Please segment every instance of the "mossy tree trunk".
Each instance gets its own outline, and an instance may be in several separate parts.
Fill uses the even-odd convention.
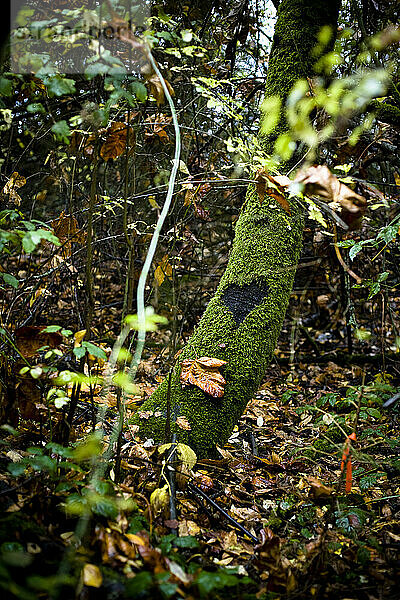
[[[139,434],[159,442],[166,442],[166,431],[176,431],[178,441],[189,444],[200,457],[214,456],[216,446],[225,443],[260,383],[272,358],[289,300],[302,243],[303,215],[298,203],[289,200],[291,211],[289,215],[273,198],[265,197],[262,205],[252,184],[237,223],[234,242],[226,271],[196,330],[180,355],[169,379],[165,380],[135,415],[134,422],[139,425]],[[322,26],[330,25],[335,32],[340,0],[283,0],[280,4],[267,77],[266,93],[280,95],[283,103],[297,79],[313,75],[313,49],[317,42],[317,34]],[[184,359],[200,358],[204,356],[221,359],[228,363],[220,370],[227,381],[223,398],[213,398],[194,386],[183,387],[180,381],[181,364]],[[192,429],[186,431],[175,426],[174,420],[178,416],[186,416]],[[285,126],[283,119],[276,130],[278,134]],[[166,427],[167,412],[170,416],[170,426]]]

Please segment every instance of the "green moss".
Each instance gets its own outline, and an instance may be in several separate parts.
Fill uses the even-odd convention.
[[[303,222],[301,210],[296,202],[291,201],[291,215],[287,214],[275,200],[265,198],[262,206],[253,187],[249,187],[246,204],[237,224],[235,240],[229,262],[216,293],[207,308],[198,327],[181,355],[172,375],[171,384],[171,414],[186,417],[191,425],[191,431],[177,430],[179,441],[189,443],[200,456],[212,455],[216,444],[223,445],[228,438],[250,399],[258,387],[273,354],[291,292],[301,245]],[[195,387],[183,387],[179,380],[182,359],[209,356],[227,361],[227,365],[222,370],[227,383],[223,399],[214,399]],[[165,440],[165,423],[167,411],[167,381],[164,381],[132,421],[140,426],[141,433],[160,442]],[[253,283],[266,285],[266,295],[239,325],[224,301],[224,293],[233,285],[241,287]],[[148,411],[161,413],[161,417],[152,415],[148,418],[140,418],[142,412],[148,417]]]
[[[333,451],[334,447],[332,443],[331,444],[328,440],[320,439],[315,441],[313,445],[315,449],[324,452],[328,453]]]
[[[397,107],[390,104],[384,104],[378,101],[374,101],[370,104],[374,111],[377,119],[386,123],[396,126],[400,126],[400,109]]]
[[[326,436],[333,442],[339,442],[343,441],[343,437],[344,437],[342,432],[336,425],[332,424],[327,429],[325,433]]]
[[[175,430],[179,441],[191,445],[199,457],[214,456],[216,444],[221,445],[225,443],[260,383],[272,358],[290,296],[300,251],[304,217],[298,203],[290,199],[290,215],[272,198],[266,197],[261,205],[253,184],[249,187],[245,203],[236,227],[236,234],[228,265],[214,297],[209,304],[198,326],[178,360],[171,377],[170,399],[171,431]],[[313,74],[311,53],[316,43],[319,30],[324,24],[336,24],[339,0],[332,0],[322,3],[316,0],[283,0],[280,5],[267,79],[267,95],[277,95],[284,100],[297,79]],[[223,399],[212,398],[196,387],[183,387],[180,381],[181,362],[185,359],[199,358],[203,356],[218,358],[228,362],[221,370],[227,382]],[[164,381],[133,418],[133,423],[139,425],[139,433],[158,442],[166,441],[167,396],[168,382]],[[179,429],[174,424],[177,416],[185,416],[191,425],[191,431]],[[277,133],[286,127],[282,120],[278,125]]]
[[[328,0],[324,2],[317,0],[282,0],[278,9],[278,17],[275,29],[273,43],[269,60],[266,84],[266,96],[280,96],[283,106],[295,83],[300,79],[304,79],[312,76],[314,69],[314,64],[319,57],[315,55],[315,50],[319,32],[324,25],[330,25],[333,31],[332,42],[325,50],[331,47],[335,38],[340,0]],[[266,152],[272,154],[274,143],[278,135],[286,131],[287,127],[283,108],[282,108],[280,120],[273,132],[263,139]]]

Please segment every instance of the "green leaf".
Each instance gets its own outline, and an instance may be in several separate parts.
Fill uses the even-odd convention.
[[[25,472],[27,466],[24,460],[19,462],[11,463],[7,466],[8,471],[14,476],[17,477],[21,475]]]
[[[64,458],[71,458],[73,455],[73,450],[55,442],[48,442],[45,447],[50,451]]]
[[[82,341],[82,346],[87,349],[88,352],[92,355],[103,360],[107,360],[107,356],[104,350],[101,348],[90,342],[88,342],[84,341],[83,343]]]
[[[388,226],[381,229],[377,236],[377,239],[382,239],[387,243],[389,243],[394,240],[397,236],[399,229],[399,227],[398,222],[397,224]]]
[[[51,332],[56,332],[60,331],[61,327],[62,326],[54,325],[49,325],[51,326],[47,326],[43,331],[44,332],[53,333]]]
[[[59,75],[54,75],[45,79],[45,83],[47,87],[50,96],[54,95],[58,97],[67,94],[71,94],[76,91],[75,84],[74,80],[63,77]]]
[[[15,277],[10,274],[6,273],[0,273],[3,279],[6,284],[10,285],[15,288],[18,288],[19,282]]]
[[[73,349],[73,354],[77,357],[75,358],[81,359],[86,353],[86,348],[83,347],[83,346],[79,346]]]
[[[381,287],[379,282],[375,282],[370,285],[370,291],[368,295],[367,299],[371,299],[374,296],[380,291]]]
[[[262,115],[261,124],[261,133],[265,135],[271,132],[276,126],[279,120],[280,115],[281,103],[281,99],[277,96],[270,96],[264,100],[261,106]]]
[[[139,81],[133,81],[129,86],[132,92],[135,96],[138,101],[141,102],[145,102],[147,97],[147,89],[144,84]]]
[[[119,372],[114,375],[112,379],[113,383],[117,385],[128,395],[132,395],[140,393],[138,386],[133,383],[131,378],[127,373]]]
[[[168,320],[164,317],[156,314],[151,306],[145,308],[145,331],[157,331],[158,327],[158,324],[167,324]],[[138,317],[135,313],[134,315],[128,315],[125,319],[125,323],[129,325],[132,329],[139,330],[139,324]]]
[[[134,579],[127,580],[126,587],[126,593],[127,597],[138,597],[148,590],[153,586],[153,579],[151,574],[147,571],[142,571],[135,575]]]
[[[285,161],[290,159],[295,149],[296,145],[292,139],[289,133],[284,133],[279,136],[275,143],[275,152]]]
[[[43,239],[47,240],[59,247],[60,243],[58,239],[51,231],[42,229],[32,231],[27,231],[24,235],[22,239],[22,245],[25,251],[25,252],[29,253],[33,252]]]
[[[189,536],[179,537],[177,537],[174,541],[174,545],[181,548],[197,548],[199,547],[199,543],[195,537],[190,535]]]
[[[379,410],[375,408],[371,407],[370,407],[366,409],[366,411],[367,413],[374,418],[379,419],[381,418],[381,414]]]
[[[385,272],[387,271],[384,272],[379,274],[377,280],[380,283],[385,282],[389,275],[389,272]]]
[[[363,244],[360,242],[356,243],[350,248],[349,255],[350,260],[353,260],[356,255],[362,250]]]
[[[32,113],[42,113],[46,112],[44,106],[40,103],[32,103],[27,106],[27,112]]]
[[[65,143],[68,144],[70,143],[69,136],[71,135],[71,131],[66,121],[65,120],[61,120],[53,125],[50,130],[55,134],[57,140]]]
[[[98,62],[88,66],[85,70],[85,74],[88,79],[92,79],[98,75],[103,75],[109,73],[110,69],[110,66],[106,65],[103,63]]]
[[[102,445],[97,433],[90,435],[83,444],[78,445],[73,452],[73,457],[77,462],[82,461],[91,458],[100,454],[102,450]]]
[[[193,37],[193,32],[192,30],[184,29],[186,30],[181,30],[181,36],[183,41],[187,43],[189,43],[192,41]]]
[[[0,95],[3,96],[11,96],[12,94],[12,81],[8,79],[1,77],[0,80]]]
[[[69,398],[67,397],[57,397],[54,401],[54,406],[58,409],[62,408],[64,406],[69,403]]]

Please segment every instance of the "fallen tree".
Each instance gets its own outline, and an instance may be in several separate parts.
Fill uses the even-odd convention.
[[[225,443],[260,383],[272,358],[288,304],[302,244],[303,212],[296,200],[288,199],[285,205],[267,194],[261,203],[255,184],[250,185],[236,226],[234,243],[227,267],[216,292],[188,343],[179,356],[171,373],[134,416],[133,423],[139,426],[139,434],[159,442],[169,441],[170,432],[176,432],[178,441],[189,444],[200,457],[215,455],[215,446]],[[283,105],[294,83],[301,78],[312,76],[315,59],[313,52],[321,27],[328,25],[335,34],[340,1],[332,0],[322,3],[317,0],[283,0],[279,6],[266,83],[266,96],[279,96]],[[270,150],[277,135],[286,129],[283,110],[277,126],[265,142],[266,149]],[[202,382],[209,392],[202,391],[194,381]],[[179,426],[179,417],[185,417],[184,428]],[[205,357],[212,360],[195,361]]]

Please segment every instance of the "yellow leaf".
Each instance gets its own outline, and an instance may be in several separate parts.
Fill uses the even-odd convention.
[[[178,455],[184,465],[186,465],[189,469],[193,468],[197,461],[197,456],[193,450],[188,446],[181,443],[177,443],[177,449]]]
[[[6,184],[3,189],[3,193],[10,195],[10,201],[12,200],[16,205],[20,205],[21,201],[21,197],[19,195],[16,190],[26,184],[26,179],[21,175],[17,172],[13,172],[9,180]]]
[[[172,279],[172,267],[169,262],[168,255],[164,255],[161,261],[157,267],[155,271],[155,279],[158,286],[161,286],[165,278]]]
[[[17,172],[13,172],[9,180],[6,184],[3,189],[4,194],[9,194],[11,193],[13,189],[21,187],[25,185],[26,181],[25,177],[21,175]]]
[[[151,207],[155,209],[159,209],[161,208],[157,202],[155,197],[154,195],[150,195],[148,198],[149,203]]]
[[[74,347],[76,347],[80,345],[84,338],[86,334],[86,329],[82,329],[84,330],[77,331],[74,335]]]
[[[93,564],[85,563],[83,570],[83,584],[90,587],[99,588],[102,584],[103,579],[99,567]]]
[[[167,484],[162,488],[156,488],[152,493],[150,497],[150,504],[153,510],[156,514],[162,511],[164,508],[168,507],[169,499],[169,489]]]
[[[127,533],[126,536],[131,542],[139,546],[144,546],[146,545],[146,541],[142,538],[139,536],[135,534]]]

